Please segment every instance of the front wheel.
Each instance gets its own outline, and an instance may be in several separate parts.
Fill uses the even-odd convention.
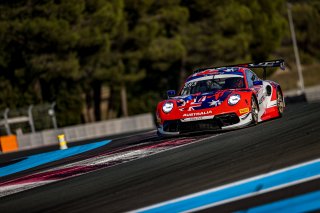
[[[161,138],[165,137],[163,136],[165,135],[161,134],[157,129],[157,133],[156,131],[158,137]]]
[[[251,110],[252,120],[252,124],[255,125],[258,123],[258,115],[259,111],[257,103],[255,98],[252,95],[251,102]]]

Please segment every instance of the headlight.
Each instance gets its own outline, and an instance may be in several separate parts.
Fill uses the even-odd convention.
[[[230,105],[234,105],[238,103],[239,102],[241,98],[239,94],[234,94],[236,95],[231,95],[228,100],[228,104]]]
[[[171,102],[166,102],[163,106],[162,108],[163,112],[168,113],[173,109],[173,105],[175,105]]]

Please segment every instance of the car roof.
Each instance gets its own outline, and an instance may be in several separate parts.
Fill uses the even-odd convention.
[[[222,75],[226,74],[230,75],[231,74],[236,75],[243,76],[245,71],[250,69],[239,67],[219,67],[221,68],[208,69],[202,70],[204,71],[197,72],[189,76],[186,80],[186,82],[199,78],[201,78],[205,76],[216,75]]]

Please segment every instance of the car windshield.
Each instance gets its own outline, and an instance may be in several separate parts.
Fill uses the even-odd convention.
[[[241,76],[237,77],[212,79],[209,79],[196,81],[192,81],[186,82],[182,90],[180,95],[188,95],[198,93],[203,93],[210,92],[214,90],[234,89],[241,88],[245,88],[244,80]]]

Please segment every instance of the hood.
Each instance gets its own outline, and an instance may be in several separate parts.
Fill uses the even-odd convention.
[[[222,102],[226,100],[227,98],[234,91],[226,90],[219,90],[215,91],[206,93],[201,93],[193,94],[185,96],[178,96],[171,98],[171,100],[175,100],[180,111],[185,111],[200,110],[219,106]]]

